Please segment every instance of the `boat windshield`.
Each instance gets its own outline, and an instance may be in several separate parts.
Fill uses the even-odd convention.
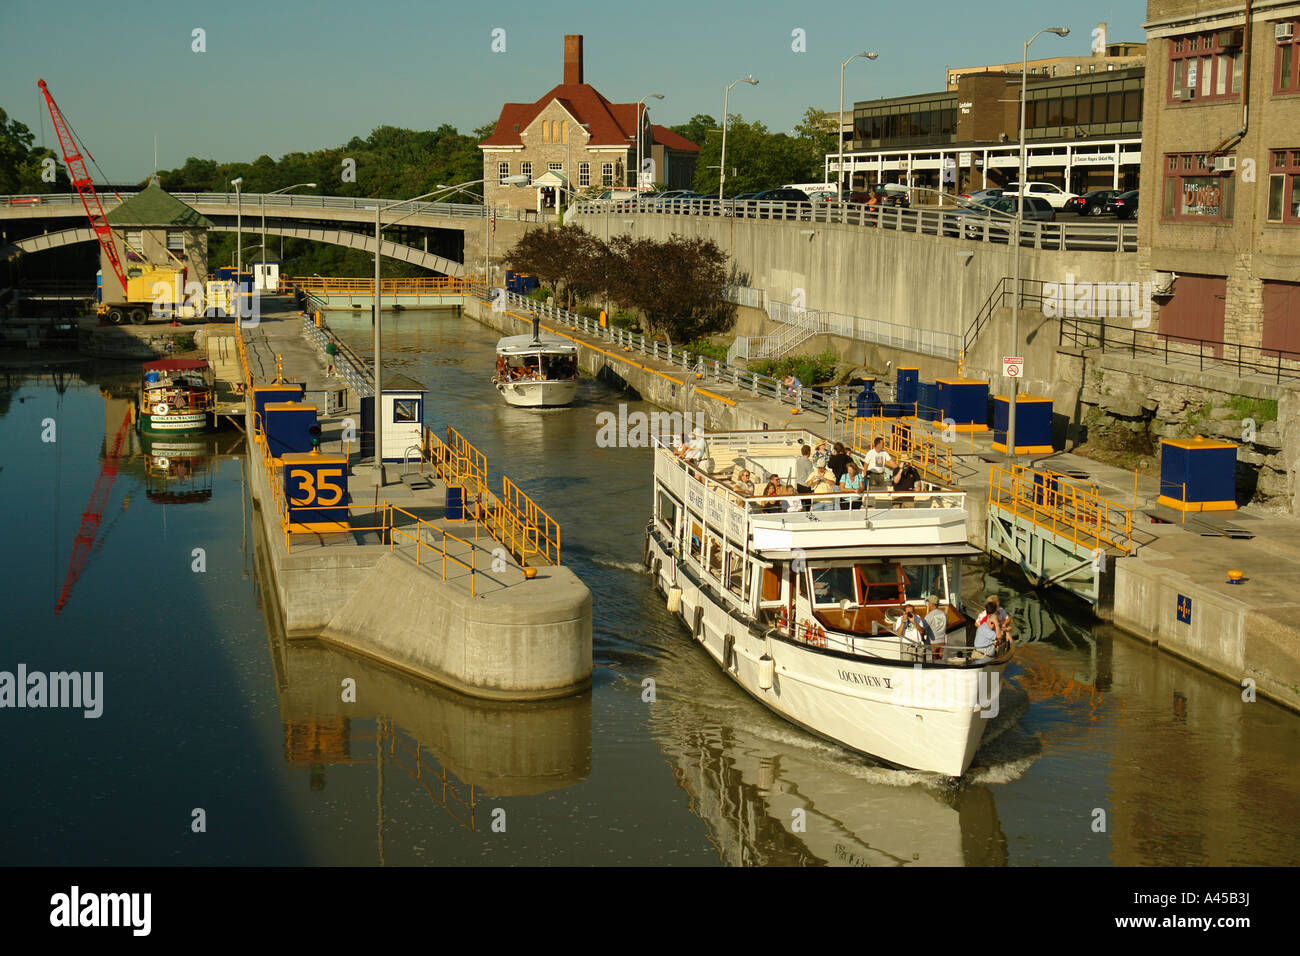
[[[878,562],[811,568],[813,601],[816,606],[860,607],[870,605],[898,605],[904,603],[920,603],[931,593],[937,594],[942,602],[948,601],[947,577],[942,559],[919,559],[914,562]]]
[[[549,354],[545,352],[535,352],[515,355],[499,355],[497,361],[497,374],[499,379],[518,380],[567,380],[577,378],[577,361],[573,356],[565,354]]]

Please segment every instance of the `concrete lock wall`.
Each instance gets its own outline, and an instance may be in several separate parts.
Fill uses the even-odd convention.
[[[610,215],[575,215],[572,221],[602,238],[624,233],[664,241],[676,233],[711,239],[730,255],[740,273],[749,275],[748,286],[764,290],[769,300],[791,303],[796,289],[803,289],[806,309],[834,312],[961,335],[1002,278],[1012,275],[1011,245],[927,236],[868,226],[667,215]],[[1075,282],[1136,282],[1136,257],[1126,253],[1021,249],[1021,273],[1024,278],[1063,283],[1072,274]]]

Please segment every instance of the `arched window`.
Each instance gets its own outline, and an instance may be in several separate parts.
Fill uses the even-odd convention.
[[[569,141],[569,129],[567,120],[561,122],[561,137],[562,143],[567,144]]]
[[[549,122],[545,121],[542,121],[541,125],[542,143],[550,143],[550,129]]]

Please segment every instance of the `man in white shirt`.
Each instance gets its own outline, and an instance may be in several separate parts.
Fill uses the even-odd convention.
[[[932,636],[927,622],[910,605],[905,607],[904,613],[895,626],[895,633],[902,637],[904,659],[924,660],[926,656],[926,645],[931,642]]]
[[[924,618],[932,633],[931,647],[933,660],[942,660],[946,643],[947,625],[947,615],[945,610],[941,607],[938,595],[933,593],[926,597],[927,612]]]
[[[890,478],[897,465],[895,461],[884,448],[884,439],[878,436],[873,443],[872,449],[866,453],[864,460],[869,486],[879,488],[888,486]]]
[[[685,455],[686,460],[693,462],[699,467],[704,468],[704,464],[709,458],[709,448],[702,429],[698,427],[694,431],[692,439],[688,443]]]

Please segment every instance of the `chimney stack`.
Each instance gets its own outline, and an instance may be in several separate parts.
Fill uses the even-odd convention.
[[[583,83],[583,35],[565,35],[564,42],[563,82],[567,85],[577,85]]]

